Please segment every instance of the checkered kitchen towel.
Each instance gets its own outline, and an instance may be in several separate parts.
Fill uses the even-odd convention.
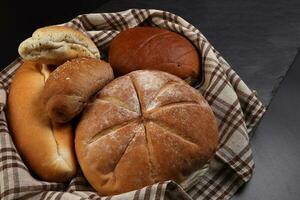
[[[190,181],[180,186],[172,181],[168,181],[149,186],[138,190],[116,196],[102,197],[94,191],[80,172],[68,183],[51,183],[38,180],[33,177],[16,150],[9,132],[4,111],[0,115],[0,199],[68,199],[77,200],[90,199],[113,200],[120,199],[124,200],[133,199],[229,199],[241,185],[249,180],[253,172],[254,164],[251,149],[249,145],[249,133],[261,118],[265,110],[262,104],[257,98],[255,92],[250,90],[230,66],[210,44],[200,31],[180,17],[171,13],[159,10],[131,9],[117,13],[100,13],[80,15],[64,25],[73,27],[82,31],[92,38],[100,50],[104,50],[108,47],[110,42],[120,31],[140,25],[145,24],[171,30],[180,33],[190,40],[199,51],[203,62],[203,76],[195,87],[203,94],[211,106],[218,121],[220,136],[220,144],[215,157],[210,163],[207,170],[200,176],[193,177]],[[5,106],[5,91],[8,92],[10,82],[13,75],[23,61],[19,58],[0,73],[0,80],[3,88],[0,92],[1,98],[1,107]]]

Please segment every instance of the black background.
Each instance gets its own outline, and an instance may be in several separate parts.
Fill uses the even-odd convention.
[[[140,1],[134,0],[85,0],[65,1],[59,0],[32,2],[34,1],[21,1],[17,2],[1,0],[0,5],[0,36],[1,40],[0,63],[1,70],[18,56],[17,50],[19,43],[28,37],[38,27],[66,22],[79,14],[94,12],[114,12],[132,8],[147,8],[164,9],[179,15],[197,27],[232,66],[246,83],[253,89],[257,90],[258,95],[265,105],[269,105],[273,97],[272,102],[252,139],[256,169],[252,180],[232,199],[290,199],[300,199],[300,190],[299,186],[300,178],[299,172],[300,166],[300,115],[300,80],[300,56],[296,57],[297,49],[300,45],[300,0],[256,0],[248,1],[228,0],[224,1],[218,0],[163,0]],[[279,93],[275,94],[280,83]]]
[[[37,1],[28,0],[24,1],[0,0],[0,25],[1,29],[0,33],[1,43],[1,55],[0,66],[3,68],[15,59],[18,55],[18,45],[25,39],[31,36],[32,32],[36,29],[43,26],[62,23],[68,21],[80,13],[90,12],[102,4],[108,1],[102,0],[79,0],[69,1],[59,0]]]

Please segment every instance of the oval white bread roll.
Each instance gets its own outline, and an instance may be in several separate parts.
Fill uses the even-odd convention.
[[[72,128],[71,124],[59,124],[53,123],[47,115],[44,107],[40,98],[45,82],[50,72],[45,65],[41,65],[36,63],[27,61],[18,69],[11,85],[8,100],[8,117],[10,130],[14,140],[14,142],[21,156],[29,168],[37,175],[46,181],[63,182],[68,180],[76,174],[76,163],[74,153]]]
[[[50,64],[58,65],[63,63],[68,60],[79,57],[88,57],[100,59],[100,55],[99,51],[97,47],[91,39],[83,33],[77,30],[68,27],[62,26],[49,26],[40,28],[33,32],[32,37],[25,40],[20,44],[18,49],[19,53],[24,60],[37,61],[35,62]]]

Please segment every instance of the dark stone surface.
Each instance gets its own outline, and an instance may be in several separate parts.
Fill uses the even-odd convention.
[[[272,200],[281,200],[285,199],[292,200],[300,200],[300,192],[299,188],[300,178],[299,172],[300,166],[300,120],[300,108],[299,104],[300,100],[300,83],[299,79],[300,73],[300,55],[299,52],[285,79],[282,83],[269,108],[263,119],[257,129],[251,141],[254,153],[254,156],[256,167],[252,180],[234,196],[233,200],[253,200],[257,199]]]

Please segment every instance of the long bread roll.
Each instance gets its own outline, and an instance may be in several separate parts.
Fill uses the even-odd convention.
[[[65,182],[76,174],[76,165],[73,144],[73,137],[71,124],[64,124],[64,125],[53,123],[47,115],[40,96],[47,78],[50,72],[46,65],[42,65],[32,62],[27,61],[17,71],[10,88],[8,103],[8,117],[10,130],[14,140],[14,142],[21,156],[29,168],[37,175],[46,181]]]

